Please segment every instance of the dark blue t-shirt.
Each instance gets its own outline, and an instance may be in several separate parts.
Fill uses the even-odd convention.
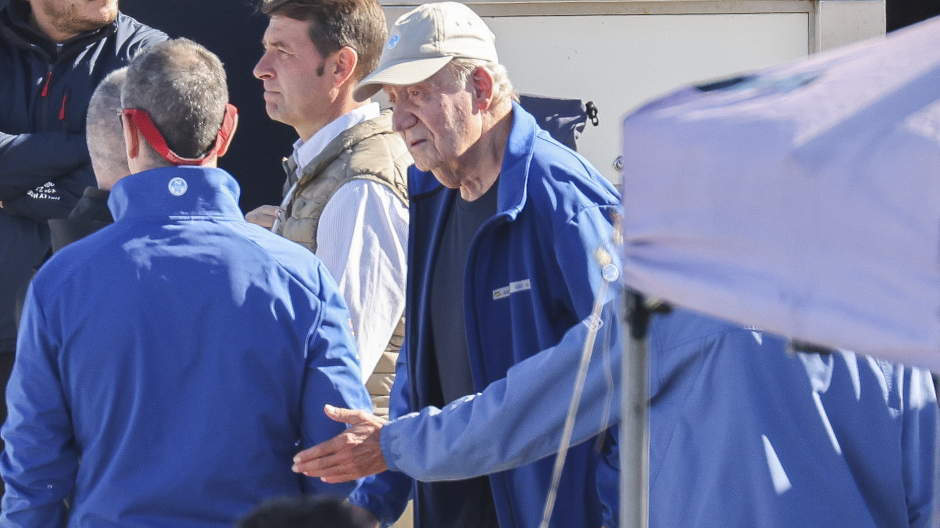
[[[430,285],[431,327],[435,359],[437,363],[442,400],[438,403],[441,407],[462,396],[475,393],[471,374],[465,326],[463,293],[466,262],[471,243],[480,226],[497,212],[498,179],[483,196],[471,202],[457,196],[446,219],[439,251],[436,257]],[[415,502],[420,518],[430,526],[466,528],[499,528],[489,477],[484,477],[452,482],[419,483]],[[448,504],[447,508],[433,507],[423,508],[430,503]]]

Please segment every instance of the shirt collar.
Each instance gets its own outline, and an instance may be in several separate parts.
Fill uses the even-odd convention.
[[[380,113],[380,106],[376,101],[357,108],[332,121],[322,128],[307,141],[299,139],[294,143],[294,151],[292,156],[297,165],[297,175],[300,176],[304,168],[315,158],[338,136],[350,128],[365,121],[379,117]]]

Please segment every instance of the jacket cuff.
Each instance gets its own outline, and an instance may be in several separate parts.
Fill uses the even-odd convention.
[[[405,474],[389,471],[385,472],[366,478],[348,497],[350,503],[363,508],[367,510],[375,516],[383,527],[391,526],[401,517],[411,496],[413,480]]]

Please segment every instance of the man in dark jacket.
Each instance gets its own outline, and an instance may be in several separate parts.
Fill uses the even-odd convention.
[[[56,252],[63,247],[113,222],[113,218],[107,204],[111,188],[120,179],[130,174],[125,149],[122,123],[115,115],[121,110],[121,91],[128,68],[124,67],[110,73],[98,85],[89,102],[87,116],[87,143],[97,186],[88,186],[67,218],[49,220],[51,236],[52,252]]]
[[[115,118],[121,107],[120,94],[126,73],[126,66],[110,73],[99,84],[89,102],[87,118],[87,142],[97,186],[89,186],[66,218],[53,218],[48,221],[52,249],[47,252],[47,258],[68,244],[88,235],[114,221],[107,203],[111,188],[115,182],[129,174],[121,121]],[[28,285],[24,285],[17,296],[15,310],[15,320],[18,327]]]
[[[88,102],[96,86],[111,71],[125,65],[140,48],[166,39],[166,35],[118,12],[118,0],[76,3],[69,0],[12,0],[0,12],[0,108],[0,389],[4,387],[13,363],[15,337],[14,306],[18,292],[24,287],[48,250],[50,243],[48,219],[67,217],[86,187],[96,185],[85,142],[85,118]],[[0,403],[0,422],[6,418],[6,407]]]

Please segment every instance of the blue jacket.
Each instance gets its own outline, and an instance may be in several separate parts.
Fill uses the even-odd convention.
[[[323,404],[372,409],[361,380],[346,307],[324,265],[309,251],[244,220],[238,206],[238,185],[226,171],[211,168],[176,167],[150,170],[124,178],[115,185],[108,202],[117,222],[58,251],[40,270],[31,285],[23,315],[15,365],[6,395],[10,415],[1,432],[6,444],[0,467],[6,485],[0,527],[117,527],[230,528],[235,520],[264,498],[305,493],[349,494],[355,483],[333,486],[291,472],[290,461],[296,452],[340,433],[345,428],[324,415]]]
[[[846,352],[823,354],[794,352],[786,339],[682,310],[654,318],[650,331],[650,439],[650,527],[753,527],[823,526],[853,528],[936,527],[938,518],[933,518],[938,410],[935,388],[928,372]]]
[[[16,331],[13,315],[15,299],[49,250],[48,218],[66,218],[86,186],[95,186],[84,134],[88,101],[98,84],[108,73],[127,64],[132,56],[145,46],[167,39],[166,35],[122,14],[109,26],[72,38],[57,53],[55,43],[28,25],[29,8],[27,2],[12,0],[0,12],[0,161],[0,199],[4,206],[0,211],[0,307],[0,353],[13,351]]]
[[[473,384],[477,391],[504,377],[511,366],[558,342],[566,332],[590,313],[596,292],[603,280],[593,252],[609,242],[615,213],[619,210],[619,194],[585,159],[551,139],[520,106],[514,104],[512,129],[507,142],[498,187],[497,214],[484,223],[476,234],[467,259],[464,286],[466,329]],[[412,167],[409,174],[410,220],[406,342],[401,353],[390,405],[394,417],[434,404],[433,379],[437,376],[429,327],[429,287],[443,223],[459,191],[443,187],[432,175]],[[549,488],[553,461],[548,459],[489,476],[501,528],[535,527],[539,523]],[[566,464],[552,526],[600,527],[600,507],[593,479],[598,456],[590,442],[572,450]],[[392,520],[404,505],[401,484],[391,482],[400,476],[384,474],[372,490],[354,495],[353,500],[386,521]],[[448,504],[416,505],[416,512],[423,508],[448,508]],[[415,526],[422,526],[419,514]]]
[[[938,415],[936,394],[928,372],[842,352],[825,355],[791,352],[782,338],[682,310],[653,317],[649,335],[651,400],[650,419],[650,527],[707,527],[797,526],[866,527],[936,527],[935,456]],[[457,401],[443,409],[425,409],[388,423],[382,432],[383,453],[390,466],[426,480],[466,478],[536,460],[556,451],[568,405],[543,406],[536,417],[530,410],[542,399],[559,400],[557,386],[571,385],[579,365],[573,351],[583,348],[589,328],[578,324],[556,345],[511,368],[505,380],[493,384],[480,394]],[[622,351],[620,298],[605,305],[572,442],[584,442],[602,428],[619,423]],[[606,462],[598,470],[598,489],[605,506],[605,527],[619,526],[617,428],[608,432]]]

